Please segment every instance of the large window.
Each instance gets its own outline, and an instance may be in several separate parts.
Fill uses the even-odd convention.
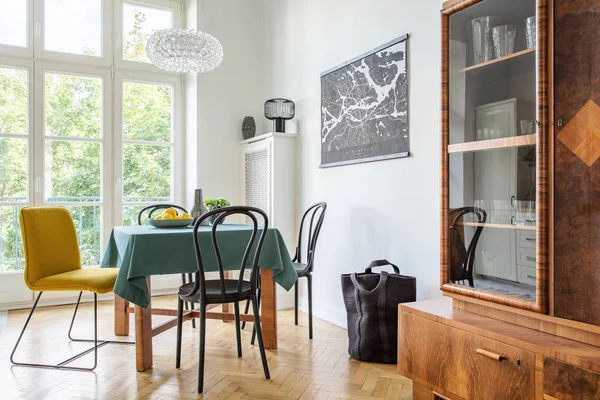
[[[184,175],[176,161],[182,148],[179,125],[182,109],[181,76],[160,71],[149,63],[145,55],[145,44],[150,34],[158,29],[180,26],[181,2],[173,0],[122,1],[114,0],[0,0],[0,273],[22,271],[24,264],[18,214],[23,206],[57,205],[66,207],[73,216],[84,266],[98,265],[111,228],[116,225],[136,223],[138,211],[145,205],[160,202],[183,202],[177,194],[183,192],[178,178]]]

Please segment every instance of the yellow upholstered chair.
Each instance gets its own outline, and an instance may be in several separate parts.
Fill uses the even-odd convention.
[[[46,367],[62,369],[93,370],[97,364],[97,349],[109,343],[132,344],[131,342],[111,341],[99,341],[97,337],[97,294],[110,293],[113,289],[118,272],[117,268],[82,268],[76,231],[71,215],[67,209],[62,207],[31,207],[20,210],[20,225],[23,242],[25,262],[24,279],[27,287],[34,291],[39,292],[11,355],[12,364],[39,367]],[[94,342],[93,347],[56,365],[35,364],[15,362],[14,355],[33,314],[43,292],[47,291],[80,291],[79,295],[67,337],[73,341]],[[83,291],[94,292],[94,339],[75,339],[70,335]],[[93,351],[94,351],[94,364],[92,368],[72,367],[65,365]]]

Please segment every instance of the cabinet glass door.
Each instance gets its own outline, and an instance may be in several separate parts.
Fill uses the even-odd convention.
[[[447,172],[448,176],[447,265],[449,283],[536,302],[536,217],[537,99],[536,0],[486,0],[450,15],[448,21],[448,87]]]

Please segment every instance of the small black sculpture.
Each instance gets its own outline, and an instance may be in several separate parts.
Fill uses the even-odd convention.
[[[242,131],[243,139],[246,140],[254,137],[256,132],[256,124],[254,118],[250,116],[248,116],[243,119],[242,127]]]
[[[292,119],[295,115],[295,104],[291,101],[286,99],[280,98],[275,98],[265,102],[264,109],[265,113],[265,117],[270,120],[274,120],[274,132],[285,132],[285,121]]]

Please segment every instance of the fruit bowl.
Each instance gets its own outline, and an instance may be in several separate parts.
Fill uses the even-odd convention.
[[[192,224],[194,220],[193,218],[185,218],[181,219],[176,219],[161,220],[151,219],[148,220],[148,224],[154,227],[161,228],[177,228],[186,227]]]

